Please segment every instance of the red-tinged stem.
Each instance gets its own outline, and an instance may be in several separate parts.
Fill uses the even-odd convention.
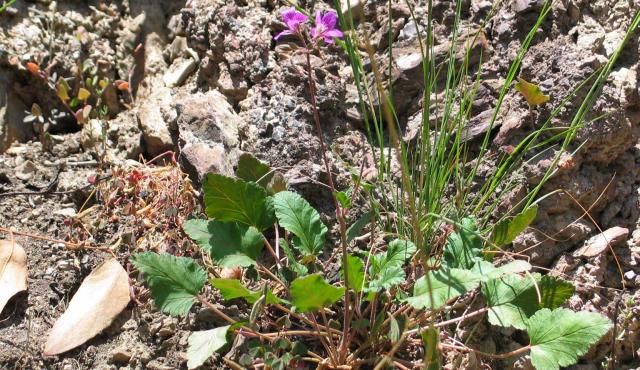
[[[480,351],[471,348],[445,344],[440,342],[439,346],[444,349],[448,349],[455,350],[463,352],[472,352],[479,355],[490,358],[495,359],[505,359],[523,354],[527,352],[531,349],[531,346],[529,345],[507,353],[501,354],[493,354]]]
[[[344,298],[343,336],[340,344],[339,353],[339,360],[341,363],[345,361],[347,356],[347,351],[350,341],[351,304],[350,299],[348,279],[347,253],[346,224],[343,211],[336,197],[336,189],[333,181],[330,164],[326,152],[327,152],[323,137],[316,97],[316,90],[310,58],[310,52],[306,49],[306,58],[309,83],[309,91],[317,135],[319,140],[324,163],[328,178],[329,187],[331,188],[332,196],[336,210],[336,216],[339,224],[341,245],[342,249],[342,264],[344,272],[344,283],[346,288]]]

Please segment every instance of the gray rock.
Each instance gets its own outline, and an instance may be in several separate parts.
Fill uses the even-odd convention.
[[[154,92],[140,107],[137,114],[139,126],[142,132],[143,141],[147,152],[153,157],[169,150],[175,150],[175,147],[169,125],[162,110],[170,106],[172,98],[169,89],[165,88],[157,88]]]
[[[593,257],[598,256],[607,251],[608,247],[618,245],[626,240],[629,233],[628,228],[617,227],[613,227],[593,237],[586,242],[585,245],[574,253],[574,257]]]
[[[183,160],[183,165],[197,182],[207,173],[212,172],[226,174],[232,174],[232,164],[237,156],[239,143],[238,128],[244,125],[242,120],[235,112],[224,96],[217,91],[213,90],[206,93],[200,93],[182,98],[175,103],[177,115],[176,123],[179,133],[178,138]]]

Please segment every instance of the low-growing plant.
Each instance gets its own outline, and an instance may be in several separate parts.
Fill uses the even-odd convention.
[[[350,11],[346,20],[341,11],[317,13],[312,25],[302,9],[290,8],[281,13],[287,28],[275,37],[279,40],[286,35],[302,45],[297,51],[306,54],[310,101],[326,173],[331,174],[316,100],[316,87],[309,54],[322,51],[324,43],[337,43],[347,51],[361,97],[361,106],[372,143],[380,145],[378,163],[379,177],[372,185],[357,175],[348,191],[338,191],[330,174],[327,178],[336,212],[337,233],[333,236],[317,211],[303,197],[288,189],[280,174],[246,153],[241,157],[234,177],[208,173],[202,181],[206,219],[188,220],[183,231],[198,244],[203,255],[219,268],[244,269],[243,279],[221,278],[214,269],[205,269],[192,258],[147,252],[131,255],[132,264],[141,272],[157,307],[170,315],[186,315],[197,300],[229,325],[190,334],[187,353],[189,369],[198,367],[217,351],[232,348],[224,360],[236,367],[288,368],[307,361],[321,368],[348,368],[421,367],[434,370],[442,366],[444,350],[467,353],[498,360],[528,354],[536,370],[556,369],[574,364],[613,327],[609,319],[595,312],[575,312],[562,306],[575,291],[571,282],[533,272],[530,264],[500,251],[528,227],[537,214],[536,197],[542,185],[537,186],[512,213],[495,217],[496,200],[513,185],[504,181],[530,149],[554,142],[565,152],[624,44],[599,73],[574,122],[560,134],[539,141],[547,126],[535,131],[498,164],[496,171],[472,198],[470,188],[488,145],[488,133],[480,148],[480,157],[464,172],[469,147],[461,141],[474,92],[465,93],[468,60],[457,70],[453,45],[448,58],[445,109],[432,130],[429,115],[430,93],[438,78],[432,56],[431,1],[429,1],[427,47],[423,54],[425,92],[422,130],[416,151],[398,139],[399,126],[366,35],[364,43],[376,78],[370,91],[353,39],[336,28],[338,24],[354,26]],[[467,346],[450,326],[479,321],[484,315],[490,324],[526,332],[529,344],[507,353],[486,353]],[[547,1],[511,68],[491,124],[528,48],[551,6]],[[208,299],[213,288],[223,300],[242,300],[252,307],[248,317],[231,317]],[[521,79],[517,86],[531,107],[549,100],[538,87]],[[370,234],[368,250],[359,250],[357,241],[367,227],[384,235],[382,245]],[[348,211],[364,198],[372,208],[357,220],[348,220]],[[408,362],[401,355],[418,345],[424,346],[422,363]],[[400,168],[401,180],[391,175],[391,159],[394,155]],[[380,107],[363,98],[372,96],[371,89],[377,94]],[[494,265],[493,258],[497,253],[509,257]],[[634,17],[630,30],[637,28],[640,16]],[[325,255],[327,240],[333,245]]]
[[[408,263],[418,250],[411,241],[391,238],[380,252],[369,251],[348,253],[340,277],[330,273],[333,260],[321,258],[326,246],[328,228],[321,220],[319,213],[298,194],[274,186],[274,172],[251,156],[244,154],[236,173],[238,178],[209,173],[203,180],[204,195],[207,219],[196,219],[185,222],[184,230],[217,267],[246,268],[245,280],[214,277],[192,258],[146,252],[132,255],[131,260],[142,274],[159,310],[172,315],[187,315],[195,301],[199,301],[228,323],[227,326],[190,334],[188,353],[190,369],[200,366],[215,352],[232,344],[234,335],[248,339],[237,351],[239,363],[245,366],[261,364],[275,368],[283,368],[298,361],[310,361],[332,367],[403,363],[395,354],[410,338],[422,336],[429,345],[437,345],[439,349],[467,352],[472,351],[490,358],[504,358],[529,352],[536,369],[554,369],[572,364],[609,330],[611,322],[600,314],[588,312],[576,312],[560,307],[574,292],[572,284],[557,278],[531,273],[531,265],[524,261],[514,261],[498,266],[493,266],[484,252],[491,243],[477,231],[475,219],[465,217],[448,237],[440,260],[434,270],[424,271],[421,264]],[[481,353],[463,345],[440,329],[486,313],[490,324],[527,331],[531,344],[507,354]],[[205,297],[206,286],[214,288],[224,300],[243,300],[252,306],[249,318],[231,318]],[[491,238],[504,243],[531,221],[531,209],[503,225]],[[484,298],[486,305],[472,305],[473,310],[457,316],[451,305],[467,292],[479,292]],[[351,311],[351,322],[346,327],[340,318]],[[433,317],[443,317],[430,328],[424,326]],[[302,338],[313,338],[304,347],[299,342]],[[350,311],[345,306],[346,296],[350,296]],[[428,360],[439,364],[438,355]]]

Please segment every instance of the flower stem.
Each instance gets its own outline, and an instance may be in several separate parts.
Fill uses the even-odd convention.
[[[346,288],[344,298],[343,334],[339,349],[339,362],[346,360],[347,352],[350,340],[351,304],[350,299],[348,279],[347,252],[346,228],[345,215],[336,197],[336,189],[333,181],[330,164],[326,152],[326,147],[324,142],[316,96],[316,89],[310,57],[310,52],[307,48],[306,53],[306,57],[309,86],[310,99],[312,107],[316,131],[319,141],[324,163],[328,178],[328,183],[332,193],[332,197],[336,210],[336,216],[339,224],[342,255],[342,264],[344,272],[344,283]]]

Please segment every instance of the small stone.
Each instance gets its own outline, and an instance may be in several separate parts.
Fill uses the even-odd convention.
[[[30,160],[26,160],[28,161],[25,161],[21,164],[15,169],[17,178],[23,181],[27,181],[31,179],[35,174],[37,170],[37,166]]]
[[[418,34],[417,29],[415,22],[411,21],[404,26],[399,35],[399,40],[412,40],[416,38]]]
[[[628,270],[630,271],[625,272],[624,277],[628,280],[634,280],[634,278],[638,275],[632,270]]]
[[[544,0],[514,0],[512,3],[512,8],[515,12],[520,13],[524,13],[539,10],[545,2]]]
[[[196,61],[192,58],[188,58],[187,60],[181,59],[176,60],[171,66],[169,71],[164,75],[163,80],[167,87],[171,87],[180,86],[188,78],[190,74],[194,72],[197,66]]]
[[[118,347],[111,352],[110,356],[110,362],[115,363],[128,363],[132,356],[132,353],[127,349],[126,348]]]
[[[52,213],[55,215],[57,215],[65,217],[72,217],[76,215],[76,212],[74,208],[68,207],[69,208],[64,208],[56,210]]]
[[[586,242],[585,245],[574,253],[574,257],[595,257],[605,252],[609,245],[614,246],[618,245],[626,240],[629,233],[628,228],[617,227],[613,227],[600,234],[593,237]]]

